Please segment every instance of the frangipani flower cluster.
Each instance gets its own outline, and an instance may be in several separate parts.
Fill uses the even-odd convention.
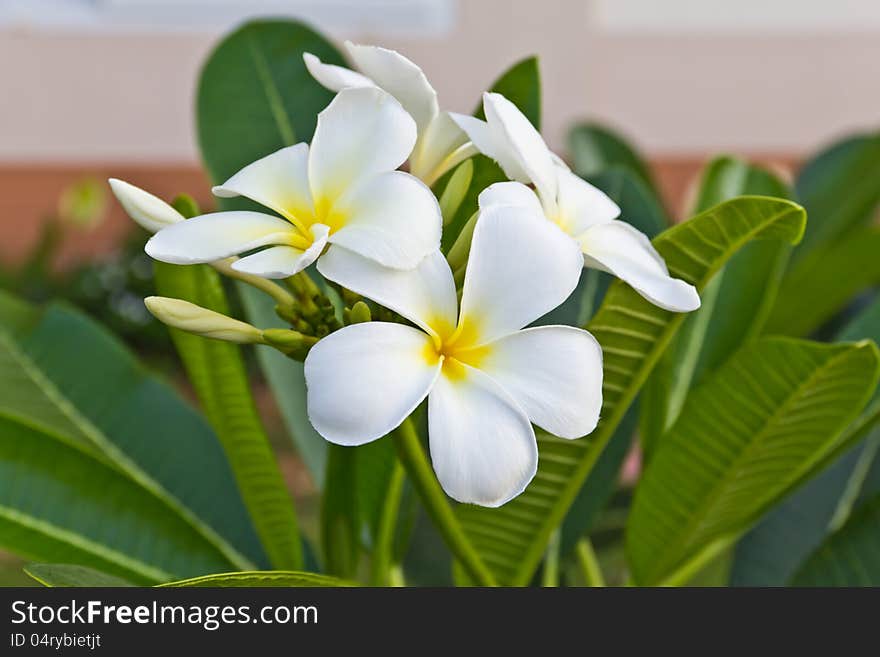
[[[307,52],[303,60],[318,82],[339,93],[318,118],[312,143],[289,146],[252,163],[213,190],[218,197],[245,196],[274,212],[219,211],[187,219],[161,199],[122,181],[110,180],[114,191],[131,218],[154,234],[145,251],[157,260],[177,264],[207,263],[297,306],[286,289],[318,289],[303,270],[314,262],[320,275],[340,288],[347,303],[344,328],[312,331],[305,310],[292,321],[292,330],[262,330],[177,300],[150,297],[148,308],[165,323],[211,338],[272,346],[305,362],[308,418],[326,440],[344,446],[362,445],[394,431],[427,399],[429,448],[434,470],[446,493],[462,502],[497,507],[521,493],[537,471],[538,453],[533,424],[568,440],[589,434],[598,423],[602,400],[602,357],[600,344],[586,331],[572,326],[527,326],[564,302],[576,287],[584,265],[615,273],[650,301],[668,310],[691,311],[700,305],[695,288],[669,276],[665,264],[644,235],[617,218],[621,211],[607,196],[569,171],[517,108],[500,94],[484,95],[485,120],[439,111],[436,93],[418,66],[392,50],[345,44],[360,72],[325,64]],[[442,219],[437,199],[430,187],[441,175],[479,151],[496,160],[511,180],[482,189],[461,290],[441,248]],[[361,297],[371,301],[383,321],[375,321]],[[397,170],[408,161],[409,172]],[[280,285],[263,279],[284,279]]]

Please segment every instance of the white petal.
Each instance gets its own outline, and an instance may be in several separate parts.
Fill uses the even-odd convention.
[[[531,177],[512,153],[509,144],[506,139],[498,140],[487,122],[471,116],[453,113],[449,113],[452,119],[468,136],[480,153],[496,161],[509,179],[525,183],[532,183]]]
[[[442,228],[442,217],[437,199],[425,184],[410,174],[395,170],[365,179],[341,198],[332,208],[346,218],[344,225],[331,235],[329,241],[373,259],[385,266],[400,269],[412,269],[428,254],[439,248]]]
[[[534,191],[523,184],[518,182],[501,182],[492,184],[479,194],[478,203],[480,209],[486,209],[496,205],[522,207],[539,216],[543,215],[543,209]]]
[[[283,216],[290,217],[307,217],[314,213],[308,178],[308,144],[301,143],[293,146],[283,148],[252,163],[235,174],[222,185],[214,187],[212,191],[216,196],[226,198],[238,196],[244,196],[274,210]]]
[[[528,181],[521,181],[534,183],[545,207],[555,202],[557,191],[557,170],[551,153],[540,134],[520,110],[511,102],[502,95],[495,93],[485,93],[483,97],[483,105],[493,140],[499,144],[504,144],[510,156],[529,177]]]
[[[505,391],[487,375],[473,368],[461,366],[460,378],[451,379],[444,375],[440,376],[429,396],[429,440],[432,463],[441,485],[449,496],[461,502],[497,508],[522,492],[536,473],[538,458],[537,445],[533,429],[525,414]]]
[[[328,199],[335,199],[354,184],[377,173],[395,170],[407,159],[416,141],[416,126],[413,120],[393,97],[378,88],[351,88],[342,90],[318,116],[317,124],[309,155],[309,178],[313,198],[317,206]]]
[[[108,179],[113,192],[129,216],[137,223],[153,234],[165,227],[184,220],[183,216],[169,204],[155,196],[127,182],[116,179]]]
[[[318,57],[311,53],[303,53],[303,59],[307,69],[314,79],[330,91],[338,92],[345,88],[370,87],[376,85],[373,81],[362,75],[345,67],[323,63]]]
[[[430,185],[445,173],[461,162],[477,153],[477,148],[470,144],[467,134],[453,121],[448,112],[438,113],[420,136],[414,152],[410,159],[410,172]]]
[[[596,266],[613,274],[630,285],[641,295],[659,307],[676,312],[690,312],[700,307],[700,300],[696,289],[684,281],[670,277],[666,265],[646,236],[630,225],[621,221],[613,221],[609,223],[594,225],[578,237],[588,266]]]
[[[398,313],[428,331],[437,334],[445,334],[455,327],[457,318],[457,298],[452,273],[446,260],[438,250],[428,255],[414,270],[395,270],[384,267],[367,258],[337,246],[332,246],[318,262],[318,270],[325,278],[374,301]]]
[[[583,258],[576,242],[540,214],[523,207],[495,205],[481,211],[475,227],[463,288],[460,323],[467,328],[465,335],[473,336],[474,344],[482,344],[511,333],[530,323],[561,304],[577,286],[583,264]]]
[[[425,130],[438,111],[437,95],[421,69],[407,58],[395,51],[375,46],[357,45],[347,41],[346,46],[357,67],[361,71],[378,86],[394,96],[417,123],[420,132]]]
[[[202,215],[164,228],[151,238],[145,246],[146,253],[157,260],[174,264],[206,263],[263,246],[290,243],[290,238],[297,234],[291,224],[278,217],[250,211],[231,211]]]
[[[577,438],[591,433],[597,424],[602,403],[602,349],[592,335],[586,331],[568,326],[544,326],[522,330],[486,345],[486,352],[479,362],[479,368],[503,387],[526,413],[532,422],[554,435],[564,438]]]
[[[438,376],[442,361],[426,359],[426,351],[432,349],[432,338],[419,330],[398,324],[370,322],[348,326],[331,334],[312,347],[305,361],[308,416],[315,429],[329,442],[349,446],[360,445],[384,436],[399,425],[425,398]]]
[[[267,278],[286,278],[300,272],[314,262],[320,255],[327,242],[329,231],[328,227],[320,224],[315,224],[310,227],[314,237],[312,245],[304,251],[290,246],[277,246],[266,249],[236,261],[230,267],[235,270]]]
[[[591,226],[600,223],[607,223],[617,218],[620,214],[620,209],[605,193],[566,169],[558,168],[558,192],[557,199],[558,221],[560,226],[571,235],[576,236]]]

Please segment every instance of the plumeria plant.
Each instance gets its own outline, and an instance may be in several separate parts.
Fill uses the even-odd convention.
[[[792,338],[784,318],[798,315],[783,293],[812,272],[792,247],[804,237],[807,213],[775,174],[730,158],[715,161],[703,176],[691,218],[669,228],[648,172],[634,151],[614,134],[591,125],[573,131],[570,160],[550,151],[540,133],[540,84],[535,59],[521,61],[492,85],[473,115],[443,110],[423,71],[401,53],[373,45],[344,44],[352,65],[323,37],[295,22],[249,23],[220,43],[201,72],[197,109],[200,143],[219,209],[203,213],[187,195],[167,202],[128,182],[111,178],[112,191],[130,217],[148,232],[158,295],[144,299],[150,312],[167,325],[204,412],[204,420],[143,370],[109,338],[66,307],[38,310],[2,297],[4,360],[21,384],[2,401],[4,468],[28,467],[0,503],[3,544],[37,561],[28,572],[47,585],[328,585],[428,583],[519,585],[602,584],[621,570],[633,585],[674,585],[754,570],[756,524],[806,482],[826,477],[846,459],[873,459],[878,359],[876,310],[854,317],[835,344]],[[303,460],[322,494],[319,527],[302,529],[255,408],[240,345],[256,345],[258,361]],[[833,553],[880,515],[880,502],[837,504],[834,531],[814,531],[771,583],[825,582]],[[625,567],[610,573],[607,554],[595,545],[626,454],[644,470],[613,541],[625,544]],[[806,233],[805,246],[833,249],[868,222],[879,191],[831,228]],[[438,531],[449,557],[419,555],[413,525]],[[875,137],[831,162],[857,160],[880,169]],[[72,379],[70,358],[89,359],[96,389]],[[852,289],[805,327],[807,334],[846,307]],[[50,331],[64,329],[66,350],[45,343]],[[125,506],[132,518],[120,531],[115,511]],[[28,491],[53,504],[23,502]]]

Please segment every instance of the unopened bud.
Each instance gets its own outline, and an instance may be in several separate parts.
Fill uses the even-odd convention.
[[[439,200],[440,207],[444,226],[449,224],[453,220],[465,198],[467,192],[470,187],[473,176],[473,165],[472,160],[468,159],[457,168],[450,178]]]
[[[370,308],[364,301],[358,301],[350,310],[348,317],[348,324],[354,324],[368,322],[372,319]]]
[[[129,216],[137,223],[151,233],[155,233],[165,227],[183,220],[184,216],[167,203],[155,196],[133,185],[118,179],[110,179],[109,183],[113,192]]]
[[[215,339],[245,344],[262,342],[262,332],[254,326],[183,300],[165,297],[152,296],[145,299],[145,305],[156,318],[167,325],[187,332]]]

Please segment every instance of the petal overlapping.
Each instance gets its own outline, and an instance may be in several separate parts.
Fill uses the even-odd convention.
[[[694,286],[670,276],[665,263],[646,236],[622,220],[593,225],[578,237],[586,264],[609,272],[626,282],[644,297],[659,307],[676,312],[690,312],[700,307],[700,298]]]
[[[571,439],[590,434],[597,425],[602,404],[602,353],[600,345],[588,331],[568,326],[542,326],[522,330],[489,343],[478,367],[499,384],[525,412],[533,423],[556,436]]]
[[[274,210],[283,216],[292,219],[298,217],[302,219],[312,216],[314,209],[309,184],[308,168],[309,146],[305,143],[300,143],[293,146],[283,148],[248,165],[219,186],[215,186],[212,191],[216,196],[224,198],[243,196]]]
[[[121,180],[110,178],[109,183],[114,194],[130,217],[149,232],[155,233],[166,227],[184,220],[183,216],[169,204],[155,196],[131,184]]]
[[[305,361],[304,371],[308,390],[307,404],[309,419],[317,431],[331,443],[349,446],[361,445],[385,435],[398,426],[428,394],[438,376],[442,363],[440,359],[425,358],[433,343],[429,336],[415,328],[383,322],[369,322],[345,327],[321,340],[311,349]]]
[[[323,63],[318,57],[311,53],[303,53],[303,59],[307,69],[314,79],[330,91],[337,92],[350,87],[367,87],[376,86],[374,82],[365,76],[350,69],[341,66]]]
[[[395,270],[384,267],[367,258],[338,246],[332,246],[318,262],[318,270],[325,278],[370,299],[408,319],[433,335],[450,332],[456,325],[458,306],[455,286],[449,265],[438,249],[430,254],[413,270]]]
[[[577,236],[594,224],[607,223],[617,218],[621,213],[620,209],[605,193],[568,170],[557,166],[558,193],[557,198],[558,223],[566,232],[573,236]]]
[[[443,374],[437,380],[428,398],[429,445],[433,467],[443,488],[449,496],[461,502],[497,508],[522,492],[537,472],[538,454],[534,431],[525,413],[502,387],[481,371],[462,364],[459,375],[454,379]]]
[[[346,217],[344,225],[331,235],[329,241],[366,256],[387,267],[399,269],[412,269],[428,254],[439,248],[442,226],[442,217],[437,199],[425,184],[410,174],[398,171],[391,171],[365,179],[339,199],[332,209]]]
[[[518,182],[499,182],[491,185],[482,191],[478,197],[478,205],[480,209],[485,209],[496,205],[505,206],[523,207],[538,216],[543,216],[543,210],[539,200],[534,192],[523,184]]]
[[[395,97],[416,122],[420,133],[426,130],[438,112],[437,94],[420,68],[410,60],[396,51],[376,46],[360,45],[348,41],[344,44],[358,69],[378,86]]]
[[[484,344],[520,329],[560,305],[576,287],[583,267],[583,257],[576,242],[541,215],[523,207],[493,205],[481,211],[475,227],[462,294],[460,320],[464,333],[473,344]]]
[[[311,226],[311,231],[313,235],[313,244],[304,250],[289,246],[275,246],[245,257],[232,263],[231,268],[235,270],[267,278],[286,278],[300,272],[317,260],[326,244],[329,231],[327,226],[316,224]]]
[[[554,163],[551,153],[540,134],[521,111],[508,99],[497,93],[485,93],[483,97],[483,105],[492,138],[496,144],[504,144],[509,155],[529,178],[520,182],[533,182],[546,209],[554,203],[557,195],[557,168]]]
[[[319,115],[308,158],[308,166],[310,187],[316,207],[320,209],[360,182],[377,174],[395,170],[408,158],[416,141],[416,123],[391,95],[375,87],[344,88]]]
[[[211,262],[263,246],[276,245],[288,245],[300,235],[289,222],[275,216],[249,211],[230,211],[202,215],[167,227],[155,234],[146,244],[144,251],[154,259],[174,264],[190,264]]]

